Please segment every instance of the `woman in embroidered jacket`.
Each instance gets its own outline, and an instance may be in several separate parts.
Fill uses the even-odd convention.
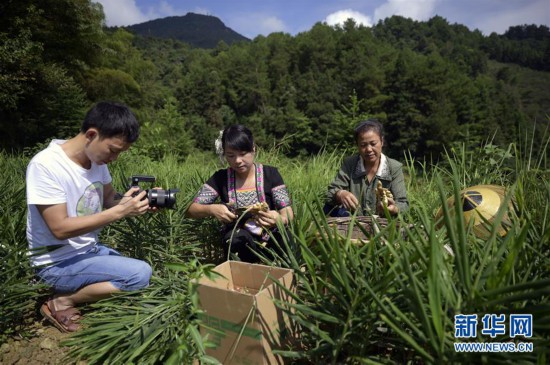
[[[214,217],[224,225],[222,232],[222,242],[227,256],[230,248],[231,253],[236,253],[243,262],[257,262],[259,257],[252,251],[260,251],[262,246],[277,249],[274,245],[267,230],[271,231],[277,241],[281,242],[281,234],[276,227],[279,220],[286,226],[293,217],[293,213],[290,196],[281,176],[275,167],[255,163],[255,147],[252,132],[243,125],[234,125],[224,129],[221,140],[221,145],[225,159],[230,168],[217,170],[201,188],[187,212],[188,217],[195,218]],[[243,213],[244,208],[259,203],[267,203],[269,209],[245,216],[239,222],[239,226],[234,229],[239,213]]]
[[[360,210],[359,215],[376,214],[383,214],[384,210],[381,202],[376,207],[376,188],[379,180],[384,188],[389,189],[393,196],[388,201],[387,209],[392,216],[405,212],[409,206],[401,163],[388,157],[381,152],[384,142],[383,125],[374,119],[370,119],[361,123],[355,128],[354,136],[358,149],[358,154],[345,158],[341,167],[335,179],[329,186],[326,198],[325,212],[333,216],[348,216],[350,211]]]

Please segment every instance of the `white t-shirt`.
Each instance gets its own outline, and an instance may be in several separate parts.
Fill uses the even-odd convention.
[[[90,215],[101,212],[103,208],[103,201],[104,185],[108,184],[113,181],[106,165],[98,165],[92,162],[91,169],[86,169],[73,162],[66,154],[60,146],[65,140],[53,140],[48,147],[33,157],[27,168],[26,180],[28,215],[27,213],[27,238],[29,245],[32,266],[45,265],[64,260],[86,251],[98,242],[99,229],[83,235],[63,240],[59,240],[54,237],[35,205],[45,205],[66,204],[68,217]]]

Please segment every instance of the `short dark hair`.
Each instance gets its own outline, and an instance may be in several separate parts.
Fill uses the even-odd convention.
[[[354,131],[354,137],[356,144],[360,136],[364,133],[371,131],[373,131],[379,135],[381,141],[384,141],[384,129],[382,124],[375,118],[371,118],[361,122],[357,125]]]
[[[101,139],[106,138],[119,137],[124,138],[126,142],[131,143],[135,142],[139,136],[139,124],[133,112],[126,105],[112,102],[104,101],[98,103],[87,112],[81,127],[81,132],[86,133],[91,128],[96,128]]]
[[[247,152],[252,152],[254,149],[254,141],[252,133],[248,128],[243,125],[237,124],[228,127],[224,129],[222,136],[222,147],[225,152],[225,148],[230,148],[238,151]]]

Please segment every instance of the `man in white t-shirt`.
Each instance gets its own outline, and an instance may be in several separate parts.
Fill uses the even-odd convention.
[[[121,196],[114,191],[107,164],[117,159],[120,153],[127,150],[139,135],[139,124],[129,108],[120,104],[101,101],[88,111],[78,135],[68,140],[53,140],[47,148],[35,155],[28,165],[26,179],[28,212],[27,221],[27,236],[31,261],[39,277],[53,288],[54,295],[41,306],[41,313],[61,331],[72,332],[79,329],[80,314],[75,307],[81,303],[97,301],[119,291],[137,290],[148,286],[152,271],[150,265],[143,261],[122,256],[116,251],[99,243],[98,236],[101,228],[122,218],[142,215],[151,209],[143,191],[133,197],[139,188],[132,188]]]

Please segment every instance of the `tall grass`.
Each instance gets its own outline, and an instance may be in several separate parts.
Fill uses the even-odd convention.
[[[405,160],[407,184],[411,209],[406,216],[393,220],[365,245],[354,245],[349,237],[341,237],[328,225],[321,208],[327,185],[335,175],[343,157],[343,152],[325,152],[306,158],[288,160],[275,150],[260,150],[257,157],[260,162],[278,167],[292,194],[295,216],[291,231],[297,250],[277,263],[294,269],[298,287],[293,305],[279,303],[288,311],[300,333],[298,341],[281,353],[293,363],[434,363],[545,362],[549,338],[550,311],[549,294],[550,188],[546,148],[539,156],[530,155],[528,147],[512,145],[503,148],[487,143],[474,149],[456,145],[436,166],[409,158]],[[205,343],[198,329],[197,307],[188,283],[224,260],[220,242],[219,224],[213,219],[195,220],[184,218],[185,210],[200,187],[220,165],[216,157],[209,154],[194,155],[182,163],[169,156],[159,163],[129,151],[111,166],[114,187],[123,192],[131,174],[149,174],[157,177],[156,186],[179,189],[176,209],[120,221],[104,229],[100,239],[125,254],[146,260],[153,266],[154,276],[150,287],[140,292],[116,296],[85,307],[85,329],[71,337],[72,359],[86,359],[90,364],[143,363],[191,363],[195,358],[205,363],[216,362],[204,355]],[[2,252],[8,259],[2,267],[2,275],[9,279],[3,287],[1,324],[3,336],[22,330],[14,325],[23,316],[28,315],[41,291],[28,283],[32,275],[25,256],[24,215],[24,171],[27,161],[19,156],[1,155],[1,165],[5,172],[0,187],[6,196],[0,204],[3,222],[1,230]],[[467,354],[454,352],[454,314],[531,313],[534,318],[534,337],[525,341],[534,342],[534,353]],[[496,184],[508,187],[508,199],[514,202],[513,213],[506,203],[498,213],[488,239],[476,238],[471,226],[463,218],[459,206],[447,207],[447,198],[454,196],[458,201],[460,189],[477,184]],[[498,236],[496,228],[506,213],[512,218],[506,237]],[[493,339],[478,335],[477,341],[511,341],[503,336]],[[435,222],[435,214],[442,207],[442,222]]]
[[[45,292],[45,287],[34,283],[29,261],[26,252],[27,245],[26,234],[26,202],[24,178],[27,160],[26,158],[16,158],[0,151],[0,169],[3,177],[0,181],[0,255],[2,259],[0,263],[0,343],[4,342],[8,336],[16,333],[20,335],[31,335],[27,326],[32,320],[32,314],[35,307],[35,298]]]
[[[303,261],[287,260],[296,273],[300,289],[289,312],[301,329],[301,347],[283,352],[286,356],[314,363],[407,363],[507,363],[513,361],[544,364],[549,342],[548,323],[550,312],[548,297],[550,284],[548,246],[550,235],[547,221],[550,199],[547,176],[542,178],[543,168],[535,175],[521,163],[532,158],[518,153],[519,149],[512,145],[505,150],[489,144],[472,151],[458,149],[447,155],[445,163],[430,171],[422,164],[418,175],[410,176],[411,212],[399,222],[407,234],[397,234],[395,225],[391,225],[373,238],[367,246],[359,247],[352,245],[348,236],[343,240],[321,219],[315,221],[315,227],[321,235],[312,246],[311,236],[296,234]],[[457,353],[454,349],[454,314],[476,314],[480,317],[489,313],[509,314],[533,313],[535,330],[532,340],[535,349],[533,353],[497,353],[493,354]],[[460,201],[459,190],[478,184],[497,184],[509,187],[509,193],[490,230],[489,238],[481,239],[475,236],[471,225],[464,221],[460,203],[451,208],[446,205],[449,195]],[[505,238],[498,235],[498,227],[505,214],[513,218]],[[500,336],[495,339],[478,335],[475,340],[509,342],[510,337]],[[442,226],[436,224],[433,213],[443,207]],[[519,165],[514,172],[503,167],[511,162]],[[510,209],[510,199],[521,202]],[[407,165],[412,172],[414,162],[409,160]],[[519,187],[529,185],[529,192]]]

